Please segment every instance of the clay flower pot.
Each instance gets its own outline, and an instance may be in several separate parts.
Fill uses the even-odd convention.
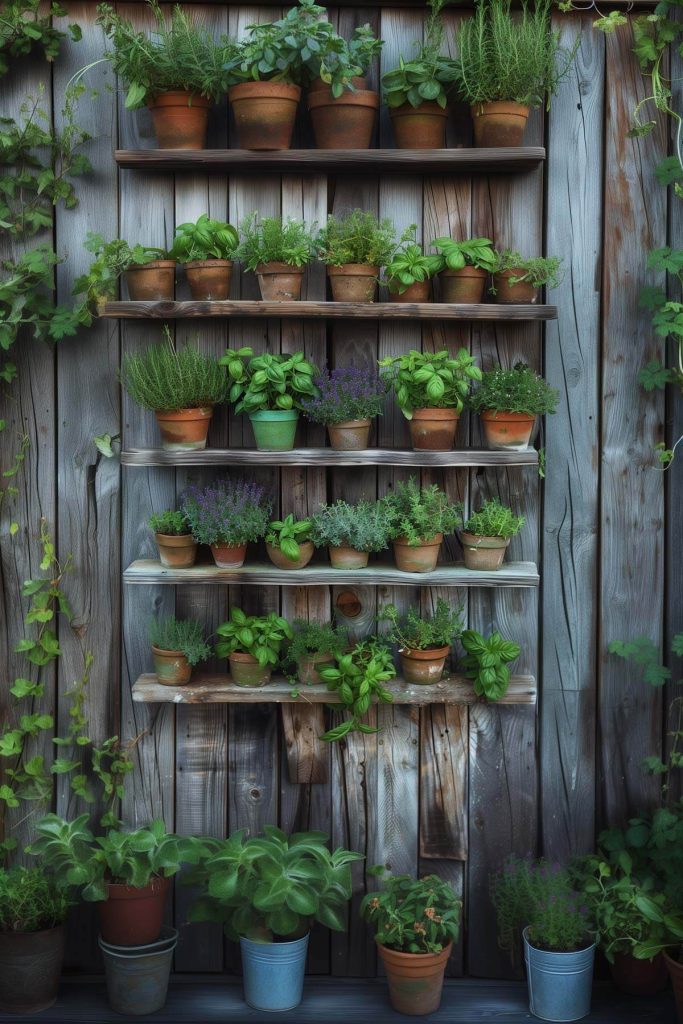
[[[445,969],[452,950],[452,942],[438,954],[414,954],[395,951],[377,943],[379,953],[386,972],[391,1005],[398,1012],[409,1015],[426,1015],[436,1012],[440,1006]]]
[[[162,438],[162,447],[169,451],[192,451],[205,449],[207,440],[209,426],[213,411],[212,407],[202,407],[204,408],[169,411],[156,411],[155,415],[159,426]]]
[[[362,552],[347,546],[329,546],[328,550],[331,564],[334,569],[357,569],[367,567],[369,559],[369,552]]]
[[[0,1012],[13,1015],[36,1014],[52,1006],[57,999],[64,952],[66,933],[62,925],[53,928],[32,932],[10,932],[0,933]]]
[[[205,148],[206,142],[208,113],[210,105],[209,99],[183,91],[170,91],[159,95],[147,105],[150,111],[159,148],[168,149],[196,150]]]
[[[377,287],[377,280],[380,268],[363,264],[348,264],[340,267],[328,266],[327,271],[334,301],[343,302],[375,302]]]
[[[251,150],[266,151],[285,150],[290,148],[292,135],[301,91],[299,86],[278,82],[262,82],[253,81],[238,84],[229,89],[228,96],[233,110],[240,148]]]
[[[488,272],[480,268],[467,266],[457,270],[452,270],[447,268],[440,272],[439,277],[442,302],[452,304],[478,304],[482,302],[486,280]]]
[[[192,535],[168,535],[155,533],[155,539],[158,546],[161,565],[168,568],[188,568],[194,565],[197,552],[197,544]]]
[[[443,534],[439,533],[430,539],[422,541],[417,545],[410,546],[405,537],[398,538],[393,541],[394,558],[397,568],[402,571],[416,573],[425,573],[433,571],[436,567],[440,548],[443,538]]]
[[[334,450],[347,451],[355,451],[367,449],[372,420],[367,418],[327,425],[331,446]]]
[[[329,653],[317,653],[303,656],[297,661],[297,673],[299,682],[303,685],[321,685],[323,681],[320,675],[320,671],[324,669],[334,667],[335,660],[333,655]]]
[[[139,888],[117,883],[109,883],[107,899],[98,903],[102,938],[105,942],[120,946],[137,946],[156,942],[161,933],[166,900],[171,884],[170,878],[153,877],[147,886]]]
[[[303,280],[304,267],[297,267],[281,262],[271,262],[257,265],[256,272],[261,293],[262,301],[291,301],[300,300]]]
[[[522,145],[530,108],[514,102],[497,101],[473,105],[471,109],[473,121],[475,147],[518,147]]]
[[[229,296],[233,264],[231,260],[220,259],[193,260],[184,265],[187,278],[193,301],[218,301],[227,300]]]
[[[449,451],[453,449],[460,414],[454,409],[427,408],[414,410],[409,425],[412,446],[414,450],[441,451]]]
[[[211,545],[211,549],[216,566],[220,568],[231,569],[236,569],[242,567],[245,560],[247,548],[247,544],[232,545],[221,543]]]
[[[125,277],[129,295],[131,301],[172,301],[174,297],[176,260],[154,260],[144,265],[132,265],[125,273]]]
[[[183,651],[172,651],[164,650],[152,645],[152,652],[155,672],[159,683],[170,686],[183,686],[190,682],[192,669]]]
[[[655,995],[666,987],[668,980],[668,974],[663,955],[659,954],[650,960],[641,960],[627,954],[614,953],[614,963],[610,963],[610,970],[613,982],[620,990],[633,995]]]
[[[369,149],[379,104],[379,94],[371,90],[359,89],[355,91],[345,90],[341,96],[335,99],[329,87],[325,86],[308,93],[308,105],[317,149]]]
[[[451,651],[449,645],[421,650],[415,649],[400,649],[399,651],[404,679],[410,684],[425,685],[436,683],[441,680],[443,673],[446,659]]]
[[[440,149],[445,147],[448,111],[443,109],[435,102],[424,101],[417,109],[408,103],[389,110],[393,128],[396,146],[400,149]]]
[[[484,410],[480,416],[488,449],[496,450],[522,451],[528,447],[531,435],[536,419],[535,415],[494,410]]]
[[[392,291],[392,281],[388,281],[388,287],[389,301],[399,303],[422,303],[430,301],[431,282],[429,278],[424,281],[415,281],[402,292],[397,291],[399,286],[398,281],[395,285],[396,290]]]
[[[272,674],[272,669],[268,667],[261,667],[257,659],[251,655],[239,652],[234,652],[229,656],[230,674],[234,683],[241,687],[261,687],[269,682]]]
[[[674,959],[665,951],[663,955],[667,970],[671,981],[675,999],[678,1020],[679,1024],[683,1024],[683,963],[678,958]]]
[[[495,290],[495,302],[501,304],[533,304],[537,302],[539,289],[526,281],[519,281],[512,284],[509,279],[524,276],[525,270],[512,268],[493,274],[493,283]]]
[[[284,555],[280,548],[276,547],[270,543],[266,543],[266,547],[267,553],[274,565],[281,569],[288,570],[295,570],[304,568],[312,559],[315,549],[314,544],[310,541],[299,542],[300,556],[296,561],[292,561]]]
[[[502,565],[506,550],[510,543],[510,538],[492,537],[480,537],[462,530],[460,537],[463,549],[465,567],[471,570],[482,571],[498,571]]]

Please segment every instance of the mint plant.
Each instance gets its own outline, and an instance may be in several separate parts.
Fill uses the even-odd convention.
[[[349,716],[337,726],[325,732],[320,738],[327,742],[337,742],[355,730],[365,734],[375,734],[379,729],[362,721],[375,699],[383,703],[390,703],[394,698],[383,684],[395,678],[396,672],[390,650],[380,637],[360,642],[350,653],[336,653],[336,667],[321,670],[320,675],[330,690],[338,694],[340,703]]]

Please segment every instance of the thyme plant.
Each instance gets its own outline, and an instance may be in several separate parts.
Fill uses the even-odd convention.
[[[30,933],[50,929],[64,923],[67,917],[70,905],[67,895],[56,887],[53,880],[44,874],[43,869],[36,867],[28,868],[18,865],[8,870],[0,869],[0,933]]]
[[[525,413],[532,415],[554,414],[560,393],[525,363],[519,362],[511,369],[499,367],[483,373],[480,384],[468,399],[468,406],[476,412],[491,411]]]
[[[448,534],[454,531],[460,519],[462,507],[459,503],[450,503],[446,494],[435,484],[421,488],[415,478],[411,477],[408,481],[397,483],[393,492],[388,495],[379,502],[385,512],[389,539],[405,538],[409,546],[416,546],[431,540],[439,534]]]
[[[144,408],[157,411],[173,411],[211,406],[224,402],[228,399],[229,385],[227,375],[217,360],[188,345],[180,349],[175,349],[169,329],[164,326],[165,341],[149,347],[143,354],[126,354],[122,360],[121,377],[122,384],[133,400]]]
[[[411,608],[402,616],[394,604],[390,604],[381,610],[380,619],[388,621],[390,627],[386,637],[392,643],[396,643],[401,650],[425,650],[449,646],[462,634],[464,626],[462,605],[452,609],[449,603],[442,598],[437,598],[436,606],[432,615],[422,613],[416,608]]]
[[[274,262],[281,262],[290,266],[301,267],[306,265],[313,259],[313,243],[311,234],[304,222],[289,218],[285,221],[276,217],[267,217],[260,220],[258,212],[253,212],[240,225],[240,242],[235,251],[235,256],[251,271],[255,271],[259,265]]]
[[[191,666],[195,666],[201,661],[207,660],[211,655],[211,648],[206,642],[201,625],[195,620],[181,620],[171,617],[150,620],[149,634],[152,645],[163,651],[181,651]]]
[[[191,532],[190,527],[185,515],[182,511],[169,510],[160,513],[156,513],[151,515],[148,521],[149,528],[155,533],[170,536],[187,536]]]

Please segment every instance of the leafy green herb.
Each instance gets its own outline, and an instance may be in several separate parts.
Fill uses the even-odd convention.
[[[357,731],[366,734],[376,733],[379,729],[362,721],[374,699],[386,704],[393,700],[392,694],[382,685],[395,677],[396,673],[390,650],[380,638],[360,642],[350,653],[336,653],[336,667],[321,670],[320,675],[330,690],[338,694],[340,703],[349,716],[339,725],[324,733],[321,739],[327,742],[337,742],[352,732]]]
[[[472,513],[463,525],[465,531],[479,537],[499,537],[507,539],[518,534],[525,522],[525,518],[521,516],[515,516],[510,508],[502,505],[498,498],[493,498],[484,502],[480,509]]]
[[[334,504],[322,504],[319,509],[311,518],[311,538],[316,546],[347,547],[363,552],[377,552],[385,549],[388,544],[388,521],[385,509],[378,502],[362,500],[353,505],[339,499]]]
[[[391,259],[395,246],[394,238],[395,230],[393,223],[388,219],[379,220],[370,212],[356,209],[340,217],[330,216],[325,226],[319,233],[316,244],[319,257],[326,264],[333,266],[356,264],[381,267],[386,265]]]
[[[458,75],[456,62],[441,52],[444,35],[444,28],[440,16],[441,10],[448,0],[430,0],[430,13],[425,24],[424,41],[416,43],[416,53],[412,60],[405,60],[403,56],[399,56],[399,66],[386,72],[382,77],[383,99],[389,108],[396,108],[408,104],[416,109],[426,102],[435,102],[444,110],[447,105],[449,92]]]
[[[4,0],[0,22],[0,76],[6,74],[10,67],[12,58],[25,57],[38,47],[42,49],[45,60],[52,62],[58,57],[62,42],[68,35],[53,26],[52,19],[67,16],[67,11],[60,3],[50,2],[48,6],[40,0]],[[76,24],[69,24],[67,33],[73,41],[79,41],[81,37],[81,28]]]
[[[439,269],[447,268],[451,270],[459,270],[469,266],[492,272],[496,267],[497,257],[491,240],[484,238],[477,238],[465,240],[459,242],[449,237],[441,237],[434,240],[431,244],[441,253],[441,265]]]
[[[0,870],[0,933],[30,933],[50,929],[62,924],[66,919],[70,904],[65,894],[57,889],[51,879],[45,876],[40,868],[28,868],[16,866],[9,870]]]
[[[217,628],[217,634],[220,639],[216,645],[216,654],[223,659],[236,652],[248,654],[255,658],[261,667],[278,665],[280,649],[285,641],[292,638],[292,630],[286,620],[272,612],[264,616],[250,616],[238,608],[230,608],[230,619]]]
[[[188,222],[177,225],[174,241],[170,251],[170,257],[184,263],[197,260],[220,259],[233,259],[238,243],[238,234],[234,227],[227,223],[212,219],[206,214],[201,214],[195,223]]]
[[[421,614],[417,608],[410,608],[405,615],[401,615],[395,605],[389,604],[380,612],[380,619],[388,620],[390,628],[386,638],[403,650],[426,650],[450,645],[463,633],[463,605],[453,608],[442,598],[437,598],[436,606],[433,615]]]
[[[466,653],[462,661],[466,677],[473,682],[476,695],[493,701],[500,700],[506,693],[509,685],[510,675],[508,664],[519,656],[521,649],[517,643],[503,638],[498,632],[493,632],[488,638],[474,630],[466,630],[461,637],[461,643]]]
[[[254,212],[247,217],[240,226],[240,243],[234,255],[245,264],[246,269],[254,272],[259,265],[274,262],[281,262],[298,268],[306,265],[313,259],[313,244],[311,235],[304,222],[290,218],[285,221],[275,217],[267,217],[260,220],[258,213]]]
[[[296,521],[293,514],[289,514],[282,520],[273,521],[269,524],[265,539],[267,543],[280,550],[288,560],[295,562],[301,557],[301,551],[300,544],[310,540],[311,528],[311,520],[307,519]]]
[[[453,358],[447,350],[434,353],[412,350],[406,354],[380,360],[379,365],[394,370],[393,386],[399,406],[407,419],[412,419],[414,410],[424,408],[452,408],[461,413],[473,380],[481,380],[482,372],[465,348],[461,348]]]
[[[502,253],[498,253],[494,274],[509,270],[516,271],[508,280],[511,285],[523,282],[529,283],[533,288],[539,288],[545,285],[551,289],[559,286],[561,282],[560,270],[562,259],[555,257],[540,257],[526,258],[521,256],[517,251],[507,249]]]
[[[185,536],[191,533],[190,526],[186,517],[183,511],[168,510],[160,513],[156,513],[151,516],[148,521],[148,525],[152,532],[169,536]]]
[[[462,505],[450,503],[446,494],[435,484],[421,488],[412,476],[409,481],[397,483],[393,492],[381,499],[380,504],[386,512],[390,539],[405,538],[409,546],[417,546],[433,539],[436,535],[452,533],[460,520]]]
[[[122,363],[121,380],[124,387],[136,403],[145,408],[157,411],[172,411],[200,408],[216,405],[227,400],[229,389],[228,379],[218,360],[202,353],[189,345],[176,351],[169,329],[164,326],[165,342],[149,347],[143,354],[125,354]]]
[[[557,390],[549,385],[544,379],[524,363],[518,362],[511,370],[500,367],[483,373],[480,385],[469,398],[468,404],[475,412],[494,411],[524,413],[531,415],[540,415],[551,414],[555,412],[559,394]]]
[[[456,895],[450,884],[433,874],[416,880],[407,875],[384,877],[383,890],[368,893],[363,899],[360,909],[360,915],[374,927],[377,942],[384,946],[404,953],[419,954],[434,954],[440,952],[450,943],[459,939],[462,902]]]
[[[263,410],[301,410],[305,399],[318,394],[313,381],[315,367],[306,360],[303,351],[290,355],[271,353],[254,356],[250,347],[237,350],[227,350],[219,364],[226,367],[230,381],[229,401],[235,404],[235,412],[251,413]]]
[[[404,233],[385,268],[385,278],[390,292],[401,294],[412,284],[430,279],[442,268],[443,262],[439,256],[432,254],[425,254],[422,246],[416,242],[416,225],[411,225]]]

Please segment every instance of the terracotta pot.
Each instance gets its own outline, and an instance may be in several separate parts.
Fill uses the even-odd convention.
[[[240,148],[264,151],[285,150],[290,148],[292,136],[301,90],[299,86],[276,82],[254,82],[240,83],[229,89],[228,96],[233,110]]]
[[[270,262],[257,265],[256,272],[263,301],[289,301],[300,300],[303,280],[304,267],[297,267],[281,262]]]
[[[210,99],[183,91],[170,91],[159,95],[147,105],[150,111],[159,148],[168,149],[196,150],[205,148],[206,142],[208,113],[210,105]]]
[[[158,940],[161,933],[166,900],[171,884],[170,878],[154,877],[146,887],[139,888],[117,883],[109,883],[107,899],[98,903],[102,938],[105,942],[121,946],[132,946],[149,944]]]
[[[474,105],[471,109],[473,121],[475,147],[518,147],[522,145],[530,108],[514,102],[499,101]]]
[[[153,301],[174,300],[176,260],[154,260],[144,265],[132,265],[125,273],[125,277],[129,295],[131,301]]]
[[[465,567],[471,570],[486,571],[492,571],[499,570],[503,562],[506,550],[510,543],[510,538],[492,537],[480,537],[462,530],[460,537],[463,549]]]
[[[305,567],[312,559],[315,549],[314,545],[311,541],[299,542],[300,556],[296,561],[292,561],[286,557],[280,548],[276,547],[272,544],[266,543],[267,554],[271,560],[278,568],[288,570],[296,570]]]
[[[528,447],[531,435],[536,419],[535,415],[491,410],[484,410],[480,415],[488,448],[492,450],[502,450],[521,451]]]
[[[409,545],[405,538],[398,538],[393,541],[394,558],[398,569],[405,572],[422,573],[431,572],[436,568],[440,547],[444,536],[440,533],[433,538],[413,546]]]
[[[663,955],[665,963],[673,988],[677,1012],[678,1024],[683,1024],[683,962],[678,958],[674,959],[665,951]]]
[[[394,283],[390,280],[388,283],[388,289],[389,301],[399,303],[422,303],[430,301],[431,281],[429,278],[424,281],[417,281],[407,287],[402,293],[397,290],[392,291],[392,285],[398,290],[399,282]]]
[[[238,686],[255,688],[263,686],[269,682],[272,674],[272,669],[268,667],[262,668],[255,657],[245,653],[235,652],[229,656],[230,674],[234,683]]]
[[[327,271],[334,301],[345,302],[374,302],[377,290],[377,280],[380,268],[376,266],[370,266],[362,264],[348,264],[340,267],[328,266]]]
[[[335,661],[334,656],[329,653],[316,653],[301,657],[297,663],[297,673],[299,682],[303,685],[319,685],[323,683],[320,673],[321,670],[330,667],[334,667]]]
[[[641,960],[627,954],[614,953],[614,963],[610,964],[610,970],[613,981],[617,987],[628,994],[637,995],[653,995],[663,990],[668,982],[668,975],[667,968],[662,953],[656,956],[651,960]]]
[[[309,92],[308,103],[316,147],[320,149],[368,149],[371,143],[373,131],[379,106],[379,94],[371,90],[346,91],[336,100],[332,94],[331,89],[328,87]]]
[[[488,272],[480,268],[467,266],[457,270],[445,269],[439,273],[441,302],[451,304],[478,304],[482,302]]]
[[[311,83],[308,88],[309,94],[323,90],[329,90],[330,86],[319,77],[316,77]],[[354,76],[351,80],[355,90],[365,90],[367,83],[367,77]]]
[[[393,1008],[398,1012],[409,1015],[426,1015],[436,1012],[440,1006],[445,968],[452,949],[452,942],[439,954],[416,954],[397,952],[377,943],[379,953],[386,972],[390,999]]]
[[[202,407],[204,408],[169,411],[157,411],[155,415],[162,435],[162,448],[169,451],[192,451],[205,449],[207,440],[209,426],[213,411],[212,407]]]
[[[211,549],[216,566],[227,569],[235,569],[239,568],[244,564],[247,548],[247,544],[235,545],[224,544],[212,544]]]
[[[152,652],[155,672],[159,683],[169,686],[182,686],[190,682],[192,669],[183,651],[174,651],[164,650],[152,645]]]
[[[369,557],[369,552],[361,552],[347,546],[330,546],[328,549],[330,560],[332,567],[336,569],[355,569],[364,568],[368,565]]]
[[[449,451],[453,449],[460,414],[454,409],[435,409],[427,408],[414,410],[409,424],[411,443],[414,450],[441,451]]]
[[[539,289],[524,280],[516,283],[510,283],[509,278],[522,276],[526,271],[512,268],[493,274],[493,282],[495,293],[495,302],[501,304],[533,304],[537,302]]]
[[[13,1015],[36,1014],[52,1006],[57,999],[65,945],[66,932],[62,925],[52,928],[34,932],[12,932],[0,933],[0,1012]]]
[[[353,420],[335,424],[328,424],[327,428],[329,435],[331,446],[334,450],[347,451],[365,450],[368,446],[369,436],[372,424],[369,418],[357,420]]]
[[[168,568],[188,568],[194,565],[197,552],[197,543],[191,535],[166,535],[155,532],[155,539],[158,546],[161,565]]]
[[[444,110],[435,102],[425,102],[415,109],[408,103],[389,110],[393,128],[396,147],[400,149],[440,149],[445,147],[448,110]]]
[[[233,261],[225,259],[192,260],[184,265],[187,278],[193,301],[220,301],[228,299],[232,275]]]
[[[422,650],[412,649],[399,649],[404,679],[410,684],[425,685],[439,682],[443,674],[446,659],[451,651],[449,645]]]

